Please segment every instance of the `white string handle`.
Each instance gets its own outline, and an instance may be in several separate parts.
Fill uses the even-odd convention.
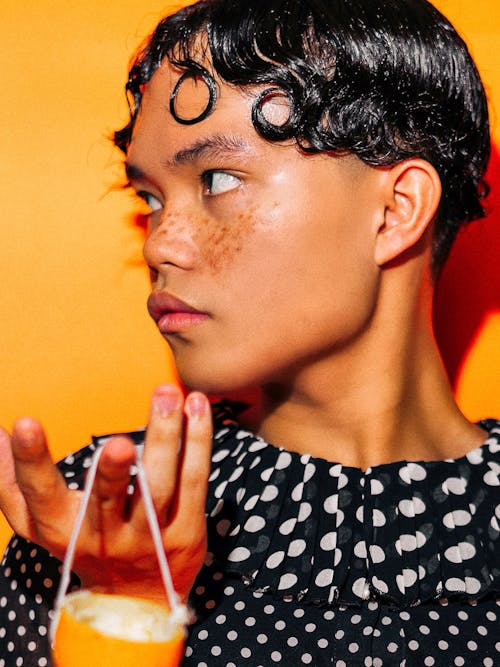
[[[141,455],[136,449],[136,456],[137,478],[143,501],[146,515],[151,533],[157,556],[160,571],[172,615],[182,622],[186,622],[186,612],[175,591],[163,544],[159,525],[145,471],[141,461]],[[51,644],[53,644],[55,632],[59,619],[61,610],[70,580],[77,542],[89,503],[97,471],[99,461],[105,442],[96,449],[87,475],[79,508],[62,566],[60,582],[54,605],[54,615],[50,626],[49,635]]]

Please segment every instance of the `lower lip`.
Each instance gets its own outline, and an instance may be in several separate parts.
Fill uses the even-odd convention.
[[[191,328],[202,323],[208,319],[208,315],[201,313],[177,312],[171,312],[164,315],[158,320],[157,325],[161,333],[166,334],[180,332]]]

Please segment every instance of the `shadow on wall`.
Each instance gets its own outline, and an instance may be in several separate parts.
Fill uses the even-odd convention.
[[[434,318],[436,337],[452,384],[455,389],[460,376],[460,372],[470,349],[479,335],[487,316],[493,312],[500,312],[500,155],[497,148],[493,147],[487,178],[491,191],[485,203],[487,214],[486,218],[471,223],[463,229],[456,241],[438,284],[435,297]]]

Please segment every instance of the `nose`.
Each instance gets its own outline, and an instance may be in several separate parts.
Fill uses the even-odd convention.
[[[194,239],[192,226],[188,222],[187,217],[181,212],[170,211],[163,214],[159,222],[150,229],[143,248],[143,254],[146,262],[150,269],[153,278],[158,275],[175,267],[182,270],[190,270],[195,266],[198,255],[197,247]]]

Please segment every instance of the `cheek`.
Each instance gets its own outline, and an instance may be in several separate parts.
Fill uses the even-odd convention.
[[[237,213],[229,220],[221,220],[216,218],[204,220],[205,224],[198,225],[194,240],[199,248],[204,263],[214,275],[222,274],[226,268],[232,264],[236,256],[241,252],[256,226],[256,208],[251,208],[243,212]]]

